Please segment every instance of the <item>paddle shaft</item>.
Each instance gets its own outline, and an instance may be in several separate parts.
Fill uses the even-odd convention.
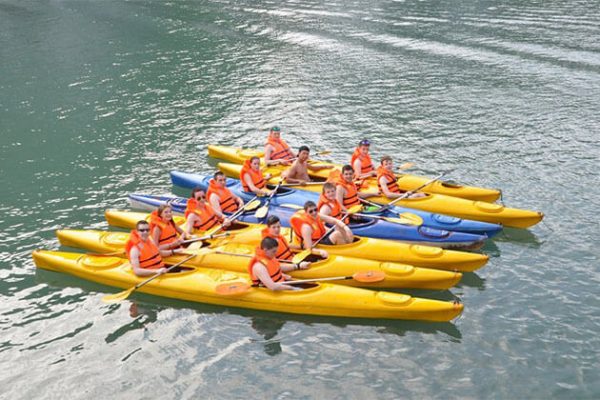
[[[429,185],[444,176],[447,172],[444,172],[431,179],[417,188],[406,192],[402,195],[389,203],[388,203],[386,207],[390,207],[391,206],[397,202],[405,198]]]
[[[254,255],[248,254],[243,254],[228,252],[222,251],[218,251],[217,249],[216,253],[219,254],[234,256],[250,258],[254,257]],[[275,259],[278,261],[282,263],[291,264],[296,265],[291,260],[279,259]]]
[[[182,242],[182,244],[186,244],[195,242],[205,240],[211,239],[219,237],[229,236],[231,234],[228,232],[220,234],[213,234],[200,237],[186,240]]]
[[[311,279],[297,280],[281,282],[281,283],[286,284],[297,284],[308,283],[325,281],[342,280],[347,280],[354,279],[354,277],[352,276],[338,276],[338,277],[316,278]]]
[[[163,274],[157,273],[150,278],[134,286],[130,291],[134,291],[150,282]],[[193,258],[197,256],[194,254],[177,263],[168,268],[167,268],[166,272],[168,272],[173,269],[179,266]]]

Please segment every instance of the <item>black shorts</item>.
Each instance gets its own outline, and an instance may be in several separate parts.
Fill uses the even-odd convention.
[[[319,244],[328,245],[335,245],[331,242],[330,235],[328,235],[320,241]]]

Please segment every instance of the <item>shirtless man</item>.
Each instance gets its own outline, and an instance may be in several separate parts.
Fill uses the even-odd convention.
[[[291,166],[291,167],[282,173],[282,176],[287,183],[303,185],[310,181],[308,170],[315,172],[326,169],[330,169],[334,167],[330,165],[315,166],[308,163],[310,153],[310,149],[306,146],[300,146],[297,158]]]

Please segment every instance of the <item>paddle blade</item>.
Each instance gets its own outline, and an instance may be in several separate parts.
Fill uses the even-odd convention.
[[[321,156],[327,155],[331,154],[332,151],[328,150],[324,150],[324,151],[317,152],[316,155]]]
[[[251,210],[255,209],[261,205],[261,204],[260,200],[256,199],[246,204],[244,207],[245,210]]]
[[[131,288],[126,290],[115,294],[111,294],[103,296],[102,299],[103,302],[108,304],[120,302],[120,301],[124,300],[129,297],[131,293],[135,290],[135,286]]]
[[[398,169],[403,170],[411,168],[415,166],[415,164],[411,162],[406,162],[399,166]]]
[[[359,213],[362,210],[362,206],[358,204],[356,205],[354,205],[349,208],[348,209],[348,213],[351,214]]]
[[[227,296],[238,295],[246,293],[250,290],[251,286],[245,282],[233,282],[227,283],[220,284],[216,286],[215,291],[217,294]]]
[[[292,259],[292,263],[297,264],[301,262],[307,257],[311,254],[311,250],[305,250],[301,252],[296,254]]]
[[[261,219],[265,217],[268,213],[269,208],[268,205],[265,205],[256,210],[256,211],[254,215],[257,219]]]
[[[385,273],[382,271],[361,271],[356,273],[351,277],[358,282],[369,283],[373,283],[383,281],[385,278]]]

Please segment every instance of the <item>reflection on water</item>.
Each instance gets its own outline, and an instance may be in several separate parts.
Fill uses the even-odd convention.
[[[118,328],[113,332],[107,335],[105,339],[106,343],[111,343],[123,336],[128,332],[140,329],[147,330],[147,326],[157,321],[158,313],[154,308],[144,306],[135,301],[131,301],[129,309],[129,314],[133,320],[129,323]]]
[[[274,356],[281,353],[281,345],[280,340],[275,338],[281,328],[285,325],[286,321],[285,316],[274,317],[262,316],[251,316],[251,325],[258,334],[264,337],[264,341],[256,341],[263,343],[265,353],[271,356]]]

